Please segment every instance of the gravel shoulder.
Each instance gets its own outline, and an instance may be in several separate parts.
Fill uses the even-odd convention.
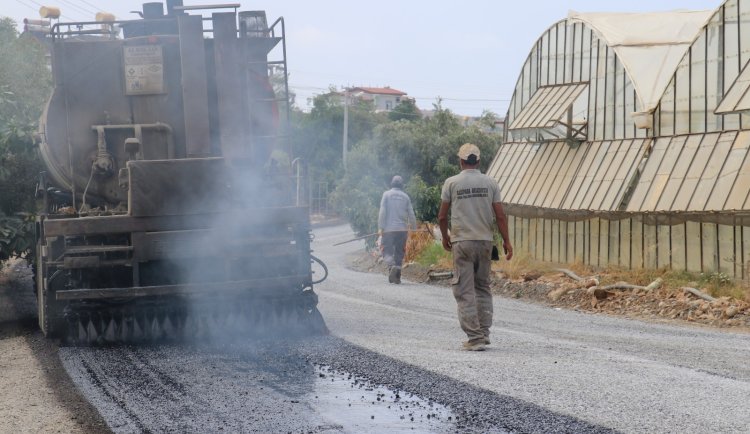
[[[100,433],[109,431],[97,412],[77,391],[61,364],[56,344],[44,338],[38,330],[35,299],[32,289],[30,270],[24,261],[11,261],[0,269],[0,372],[0,388],[3,392],[0,396],[0,432],[9,433]]]
[[[497,268],[491,277],[493,293],[506,298],[522,300],[552,307],[596,314],[602,314],[650,322],[686,326],[704,327],[710,329],[721,329],[750,334],[750,303],[725,297],[709,302],[674,288],[659,288],[653,291],[622,290],[596,291],[596,295],[588,288],[558,272],[527,272],[517,279],[510,279],[500,269],[504,262],[498,262],[492,268]],[[437,269],[433,270],[415,263],[405,264],[403,274],[408,280],[437,286],[448,287],[450,270]],[[371,253],[360,250],[352,254],[347,260],[347,267],[355,271],[387,275],[387,266]],[[433,273],[444,275],[439,279],[430,278]]]

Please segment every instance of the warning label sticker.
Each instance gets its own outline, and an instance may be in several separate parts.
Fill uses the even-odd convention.
[[[164,67],[162,46],[158,45],[139,45],[137,46],[128,46],[124,47],[124,63],[125,91],[126,95],[160,94],[164,92]]]

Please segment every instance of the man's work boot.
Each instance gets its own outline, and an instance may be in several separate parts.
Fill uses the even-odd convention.
[[[389,283],[400,283],[397,279],[398,271],[397,267],[393,266],[394,267],[390,267],[389,274]]]
[[[467,351],[484,351],[485,349],[485,344],[483,340],[475,340],[473,341],[468,341],[463,343],[463,349]]]
[[[399,284],[401,284],[401,267],[394,267],[396,270],[396,274],[395,278],[394,283]]]

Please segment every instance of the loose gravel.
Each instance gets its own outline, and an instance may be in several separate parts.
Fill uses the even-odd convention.
[[[322,337],[298,341],[184,345],[164,345],[148,347],[61,348],[62,361],[78,387],[98,409],[113,431],[119,433],[154,432],[325,432],[332,430],[339,432],[536,432],[541,433],[564,432],[592,433],[612,431],[509,397],[500,395],[366,350],[334,337]]]
[[[367,372],[367,364],[351,365],[352,361],[365,360],[382,368],[389,366],[395,372],[410,371],[403,364],[354,347],[333,336],[305,340],[280,342],[249,341],[240,343],[185,345],[162,345],[149,347],[61,348],[63,363],[78,387],[99,410],[111,429],[117,433],[160,432],[380,432],[475,432],[480,425],[466,411],[450,409],[432,400],[426,400],[407,391],[420,389],[418,384],[406,387],[410,381],[402,381],[397,389],[382,387],[382,382],[352,372]],[[429,379],[430,374],[422,372],[411,377],[423,382],[439,382],[441,378]],[[343,370],[346,365],[354,370]]]
[[[584,433],[614,432],[613,430],[595,425],[567,416],[551,412],[541,407],[507,396],[503,396],[444,375],[436,374],[392,358],[386,357],[365,349],[332,338],[323,340],[314,346],[306,346],[304,350],[310,358],[336,369],[364,375],[373,383],[386,385],[389,389],[411,394],[443,404],[453,411],[459,417],[455,429],[460,432],[496,432],[559,433],[569,432]]]

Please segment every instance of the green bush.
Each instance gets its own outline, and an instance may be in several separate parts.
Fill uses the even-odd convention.
[[[4,261],[12,257],[31,259],[35,244],[35,238],[34,221],[32,216],[21,218],[17,218],[0,216],[0,261]]]
[[[358,236],[370,234],[377,232],[377,223],[380,201],[381,197],[387,186],[383,180],[382,172],[376,169],[377,159],[374,153],[364,150],[363,152],[353,153],[348,161],[349,169],[332,195],[332,202],[335,208],[347,219]],[[368,246],[374,245],[375,237],[366,239]]]
[[[410,197],[414,208],[416,217],[419,221],[430,222],[436,222],[441,200],[441,186],[436,185],[430,186],[425,183],[419,175],[414,175],[407,184],[406,191]]]
[[[35,191],[42,165],[35,153],[26,154],[0,153],[0,186],[0,212],[8,216],[13,215],[18,212],[34,212],[36,204],[35,199]]]
[[[49,96],[51,87],[51,76],[45,55],[47,49],[31,36],[18,34],[14,21],[8,18],[0,18],[0,67],[0,261],[13,257],[28,257],[34,248],[34,224],[32,215],[35,211],[35,187],[42,165],[35,146],[34,137],[38,120],[45,102]]]
[[[38,174],[41,169],[41,164],[34,153],[24,153],[18,154],[6,153],[0,155],[0,184],[3,188],[0,188],[0,263],[12,257],[19,257],[28,258],[35,243],[34,238],[34,230],[33,213],[36,204],[34,195]],[[16,218],[12,215],[21,215]]]

